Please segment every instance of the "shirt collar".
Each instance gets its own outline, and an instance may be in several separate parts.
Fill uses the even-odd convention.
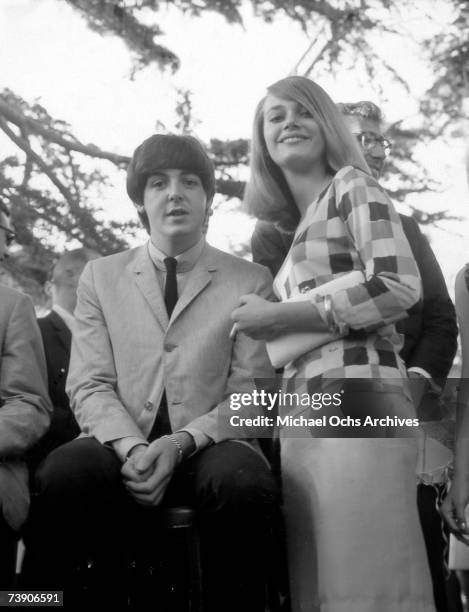
[[[203,236],[195,245],[175,257],[177,261],[177,273],[182,273],[190,271],[195,265],[200,257],[205,246],[205,236]],[[168,256],[154,245],[150,239],[148,242],[148,250],[150,258],[156,267],[160,270],[166,271],[166,267],[163,260]]]
[[[69,312],[65,309],[57,304],[53,304],[51,309],[57,314],[61,317],[65,324],[69,329],[72,332],[76,324],[76,320],[74,316]]]

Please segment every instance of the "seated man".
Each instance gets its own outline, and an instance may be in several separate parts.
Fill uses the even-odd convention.
[[[87,262],[98,257],[98,253],[88,248],[79,248],[64,253],[57,261],[53,267],[51,277],[46,284],[46,290],[49,294],[51,299],[51,312],[38,320],[45,352],[48,380],[49,396],[52,402],[53,410],[50,429],[47,433],[32,450],[28,457],[30,467],[34,470],[42,459],[56,447],[73,439],[79,435],[80,429],[70,408],[68,395],[65,390],[65,386],[69,365],[72,337],[75,326],[75,319],[73,313],[76,305],[78,281]]]
[[[31,301],[28,297],[4,285],[0,285],[0,495],[0,590],[11,588],[15,570],[14,563],[19,529],[26,518],[29,506],[28,473],[23,458],[25,453],[48,428],[50,404],[47,396],[46,373],[42,344]],[[9,212],[0,201],[0,262],[8,256],[8,244],[14,235],[10,225]]]
[[[130,545],[154,541],[151,509],[161,504],[189,504],[197,510],[201,537],[205,607],[206,611],[264,612],[264,538],[278,498],[275,483],[249,429],[235,431],[229,424],[229,394],[254,391],[255,378],[274,378],[264,345],[240,334],[230,339],[231,315],[241,295],[253,292],[268,297],[272,280],[266,269],[213,248],[204,241],[205,222],[215,191],[214,168],[200,144],[190,136],[154,135],[137,147],[128,169],[127,190],[151,238],[145,245],[88,263],[80,279],[68,388],[77,420],[86,436],[55,449],[39,468],[25,561],[26,586],[49,589],[73,587],[73,564],[80,554],[91,554],[103,569],[99,582],[104,603],[118,606],[119,577]]]

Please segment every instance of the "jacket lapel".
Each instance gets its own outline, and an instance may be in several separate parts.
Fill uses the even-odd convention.
[[[168,317],[161,289],[158,280],[156,271],[147,251],[147,245],[144,245],[137,250],[136,261],[130,266],[137,286],[145,298],[162,328],[166,331],[168,324]]]
[[[210,283],[212,278],[212,274],[216,269],[216,265],[213,256],[213,250],[210,245],[206,245],[202,254],[193,269],[188,276],[187,283],[175,306],[170,322],[171,325],[177,318],[190,304]]]

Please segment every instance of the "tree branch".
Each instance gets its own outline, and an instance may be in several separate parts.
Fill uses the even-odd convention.
[[[47,128],[38,121],[28,117],[19,112],[0,98],[0,115],[4,116],[6,120],[16,125],[21,129],[25,129],[29,132],[43,136],[48,141],[59,145],[69,151],[74,151],[88,156],[107,160],[119,166],[128,165],[130,159],[128,156],[124,156],[102,150],[94,144],[85,145],[77,141],[73,141],[66,138],[59,132],[55,130]]]
[[[52,170],[34,150],[30,147],[29,143],[16,135],[10,128],[4,118],[0,116],[0,127],[9,138],[39,167],[59,191],[72,208],[76,203],[71,193],[61,182],[55,175]]]

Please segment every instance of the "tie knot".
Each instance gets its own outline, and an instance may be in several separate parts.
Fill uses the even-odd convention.
[[[165,257],[164,262],[165,266],[168,273],[171,273],[175,271],[177,266],[177,260],[173,257]]]

